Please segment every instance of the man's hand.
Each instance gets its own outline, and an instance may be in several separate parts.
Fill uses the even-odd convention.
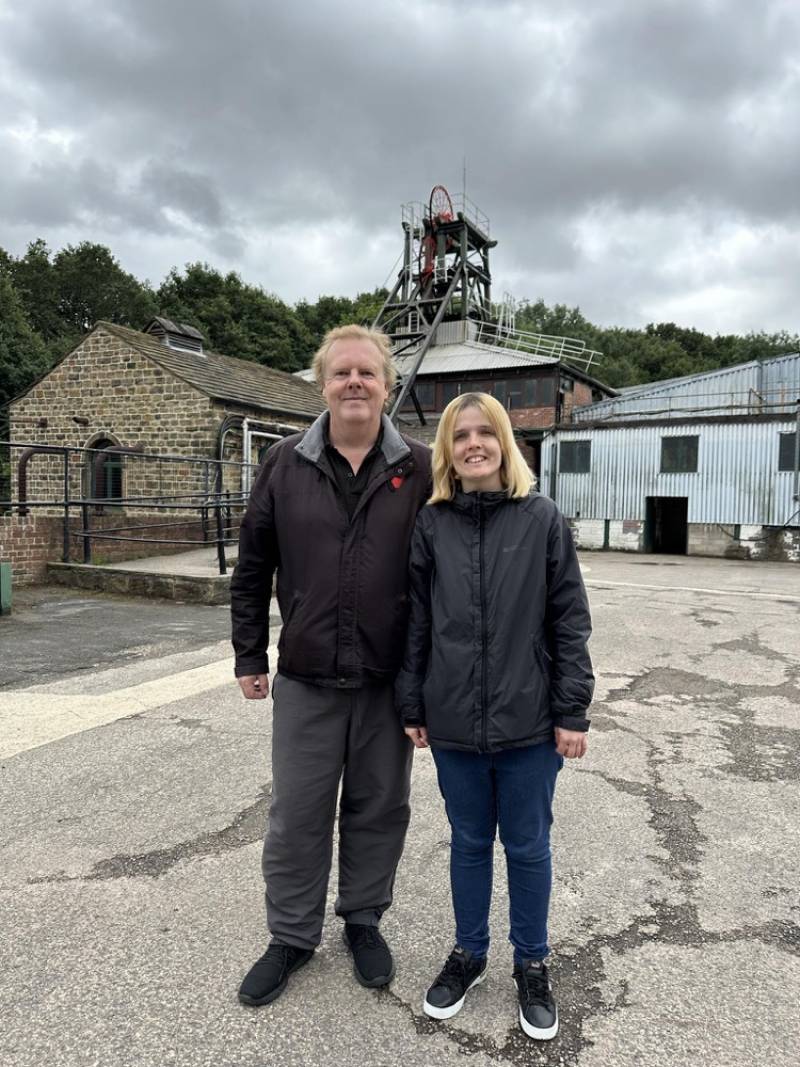
[[[586,732],[576,731],[555,727],[556,751],[565,758],[580,758],[585,755],[588,745],[588,740]]]
[[[250,676],[242,676],[237,679],[245,699],[264,699],[268,696],[269,690],[269,679],[267,674],[261,674]]]
[[[427,727],[421,726],[419,727],[405,727],[405,733],[412,741],[416,748],[424,748],[429,747]]]

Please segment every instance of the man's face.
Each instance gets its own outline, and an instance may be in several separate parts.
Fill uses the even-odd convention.
[[[322,392],[330,411],[333,422],[347,425],[366,424],[379,421],[388,395],[388,389],[384,376],[384,366],[382,356],[370,341],[356,338],[336,341],[328,352],[324,365],[324,382]]]

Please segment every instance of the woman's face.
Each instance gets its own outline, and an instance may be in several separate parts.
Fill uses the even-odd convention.
[[[502,490],[501,477],[502,453],[500,444],[490,423],[478,407],[470,406],[463,409],[456,418],[453,443],[453,464],[456,476],[460,479],[465,492]]]

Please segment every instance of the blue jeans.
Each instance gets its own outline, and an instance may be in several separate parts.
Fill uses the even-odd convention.
[[[488,921],[492,887],[494,841],[497,829],[506,854],[510,908],[510,935],[515,959],[541,959],[548,954],[547,921],[552,880],[550,838],[553,799],[557,774],[564,763],[551,740],[540,744],[488,754],[433,748],[439,783],[451,829],[451,885],[456,924],[456,943],[480,957],[486,956],[490,942]]]

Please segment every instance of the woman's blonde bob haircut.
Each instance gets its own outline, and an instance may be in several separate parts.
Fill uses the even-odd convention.
[[[311,367],[318,385],[321,389],[325,382],[325,364],[331,348],[338,341],[352,340],[367,341],[374,345],[383,362],[383,376],[390,393],[394,389],[397,373],[393,363],[391,342],[387,335],[381,331],[353,324],[335,327],[327,332],[312,360]]]
[[[476,407],[492,428],[500,445],[502,456],[500,472],[501,482],[509,498],[514,499],[527,497],[535,484],[535,479],[516,443],[508,414],[501,404],[489,394],[478,392],[470,392],[457,397],[448,404],[441,416],[433,447],[433,493],[428,503],[433,504],[452,500],[456,491],[458,480],[454,470],[453,453],[455,425],[459,415],[465,408]]]

